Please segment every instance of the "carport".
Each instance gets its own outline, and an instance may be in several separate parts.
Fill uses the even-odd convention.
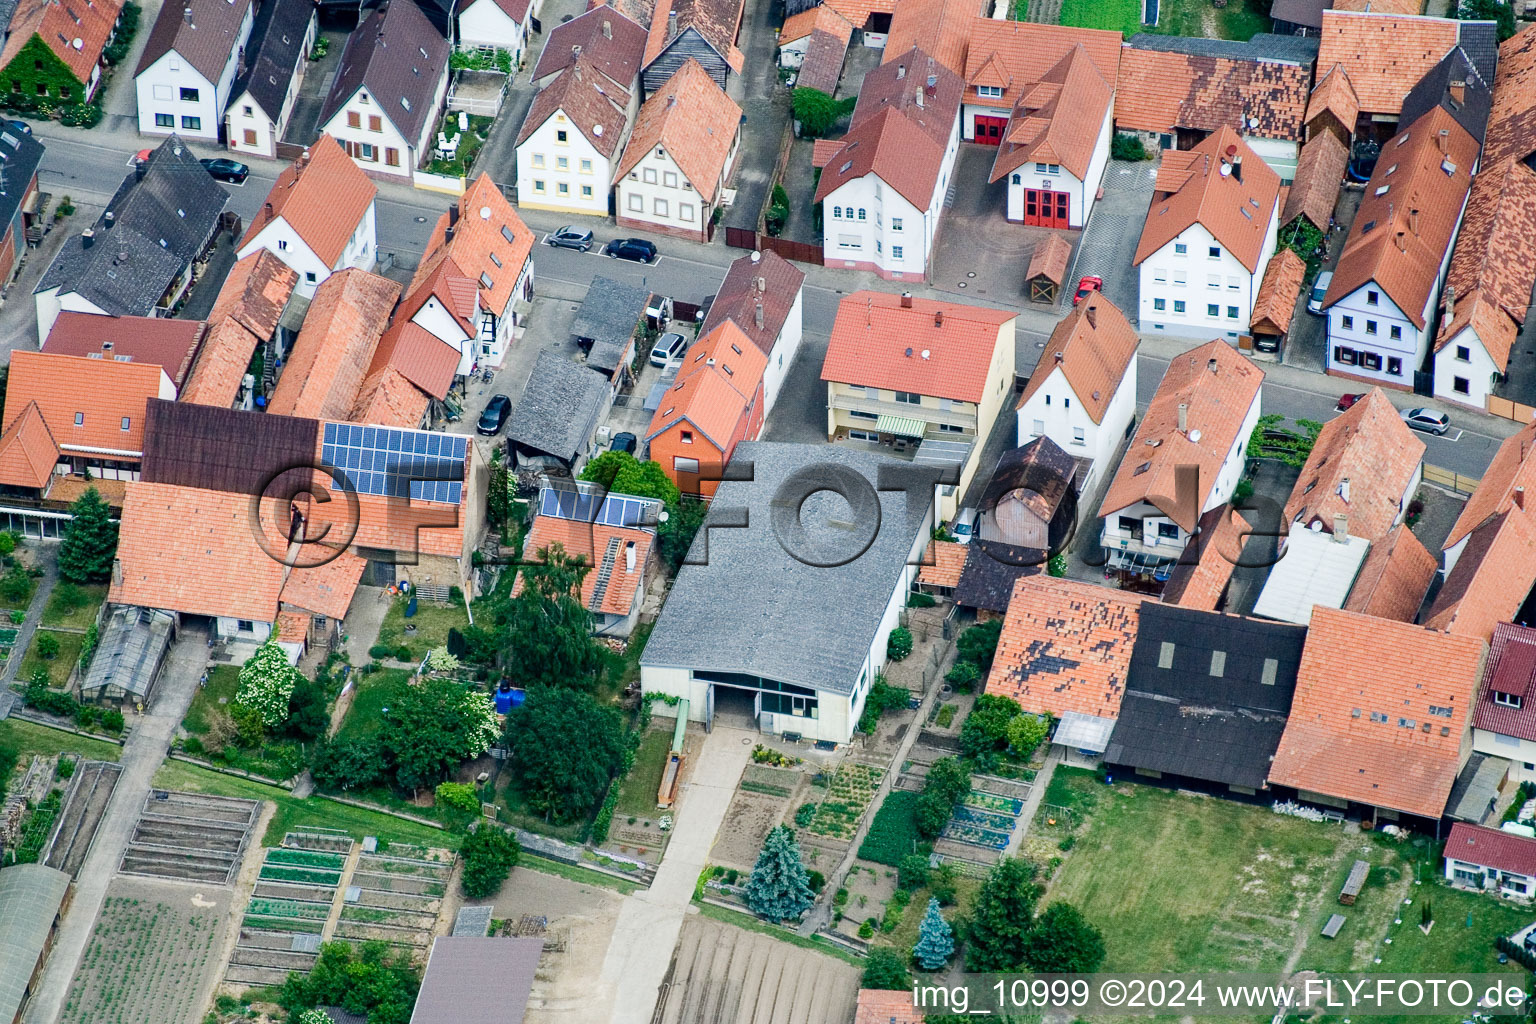
[[[1059,234],[1052,234],[1034,248],[1026,273],[1026,280],[1030,301],[1054,305],[1059,295],[1065,276],[1072,249],[1071,243]]]

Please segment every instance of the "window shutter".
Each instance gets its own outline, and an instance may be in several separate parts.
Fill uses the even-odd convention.
[[[387,148],[385,151],[386,159],[386,163],[391,166],[399,166],[399,151],[395,148]]]
[[[361,117],[359,113],[354,111],[348,111],[347,118],[348,127],[353,128],[359,128],[361,125]]]
[[[369,117],[369,130],[375,132],[380,132],[382,129],[381,117],[375,115]]]

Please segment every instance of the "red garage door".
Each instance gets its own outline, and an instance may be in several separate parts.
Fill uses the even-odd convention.
[[[1069,193],[1030,189],[1025,189],[1024,224],[1031,226],[1040,226],[1049,228],[1064,229],[1069,228]]]
[[[975,120],[975,142],[995,146],[999,146],[1007,124],[1007,118],[990,116],[976,115]]]

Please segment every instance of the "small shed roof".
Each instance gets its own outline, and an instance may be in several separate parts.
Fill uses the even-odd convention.
[[[137,697],[145,697],[151,688],[157,671],[170,640],[173,617],[166,612],[124,605],[113,608],[100,644],[81,683],[82,693],[98,690],[109,684],[117,685]]]
[[[1043,276],[1058,286],[1062,284],[1065,278],[1067,265],[1072,251],[1071,243],[1060,235],[1053,233],[1034,248],[1025,277],[1027,282]]]
[[[1251,318],[1252,333],[1267,333],[1283,335],[1287,332],[1292,319],[1306,272],[1306,264],[1291,248],[1284,248],[1269,262],[1259,288]]]
[[[1090,715],[1069,710],[1063,714],[1053,739],[1056,744],[1093,753],[1102,753],[1107,749],[1110,737],[1116,722],[1115,718]]]
[[[43,952],[54,921],[62,905],[70,883],[70,877],[65,872],[38,864],[21,864],[0,871],[0,1019],[11,1020],[16,1017],[39,959]]]
[[[588,366],[610,373],[617,370],[652,295],[647,288],[628,284],[604,277],[598,277],[593,280],[571,328],[572,336],[591,341],[592,345],[587,361]]]
[[[538,356],[521,400],[512,413],[507,431],[508,438],[519,450],[530,454],[554,456],[568,463],[573,461],[592,434],[603,407],[609,385],[606,379],[592,368],[572,362],[556,352],[546,350]]]
[[[410,1024],[460,1024],[465,1020],[488,1024],[521,1024],[544,943],[541,938],[492,938],[473,936],[443,936],[435,938]]]

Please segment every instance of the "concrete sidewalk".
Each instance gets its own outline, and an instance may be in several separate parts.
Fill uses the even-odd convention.
[[[628,897],[619,915],[601,971],[601,997],[609,1010],[594,1014],[592,1020],[608,1020],[615,1024],[651,1024],[661,982],[669,967],[685,915],[690,909],[694,887],[705,865],[757,736],[755,732],[718,726],[708,736],[687,782],[676,812],[677,826],[651,888]]]
[[[131,721],[133,728],[119,756],[123,771],[79,874],[69,910],[56,934],[43,977],[35,989],[24,1018],[25,1024],[52,1024],[59,1018],[71,983],[125,849],[130,840],[153,777],[165,757],[174,732],[187,711],[208,658],[207,632],[184,625],[161,674],[148,714]]]

